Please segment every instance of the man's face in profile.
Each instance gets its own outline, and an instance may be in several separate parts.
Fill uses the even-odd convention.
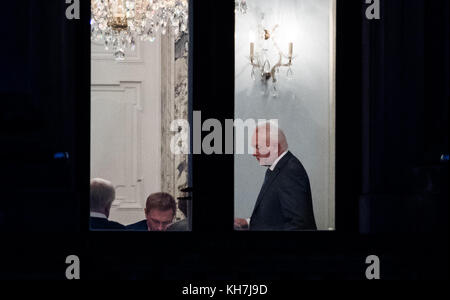
[[[255,150],[253,155],[257,160],[261,166],[271,166],[278,157],[278,135],[275,133],[270,134],[270,129],[265,130],[260,128],[255,131],[255,132],[252,138],[252,146]]]
[[[173,221],[174,215],[172,210],[167,210],[151,209],[150,211],[146,213],[147,224],[150,231],[166,231],[169,225],[171,225]]]

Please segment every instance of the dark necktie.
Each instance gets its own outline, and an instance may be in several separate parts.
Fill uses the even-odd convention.
[[[272,173],[272,172],[269,167],[266,172],[264,182],[263,181],[263,186],[266,184]]]

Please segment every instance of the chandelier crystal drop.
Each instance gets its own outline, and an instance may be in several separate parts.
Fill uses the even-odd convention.
[[[125,50],[128,49],[134,50],[137,40],[153,42],[156,38],[156,34],[160,31],[163,35],[170,30],[174,35],[176,40],[184,34],[188,32],[188,0],[91,0],[91,39],[94,41],[103,41],[106,50],[112,50],[117,61],[125,59]]]
[[[246,14],[248,9],[248,6],[246,0],[235,0],[235,12],[237,13]]]

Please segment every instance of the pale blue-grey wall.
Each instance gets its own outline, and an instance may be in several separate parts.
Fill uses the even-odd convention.
[[[279,125],[285,131],[291,151],[301,160],[309,175],[311,183],[314,209],[319,229],[324,230],[334,226],[329,216],[330,186],[330,128],[332,127],[330,97],[330,0],[248,0],[249,12],[245,15],[237,14],[236,18],[235,117],[242,119],[279,119]],[[286,78],[286,69],[281,69],[279,75],[279,97],[275,97],[262,95],[261,82],[251,80],[251,67],[249,63],[249,31],[256,32],[261,13],[265,14],[265,23],[270,28],[279,23],[277,37],[279,45],[287,54],[289,41],[293,41],[295,58],[293,66],[294,78],[290,80]],[[235,216],[245,218],[250,217],[267,168],[259,166],[254,158],[249,155],[237,155],[235,161]],[[269,52],[273,63],[276,59],[276,51]]]

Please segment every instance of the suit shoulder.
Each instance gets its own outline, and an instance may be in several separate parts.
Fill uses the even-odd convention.
[[[127,228],[123,225],[117,222],[111,221],[109,221],[109,223],[111,226],[112,227],[119,229],[124,229]]]
[[[291,156],[287,162],[283,171],[284,171],[291,174],[292,173],[298,175],[307,175],[306,171],[303,165],[297,157],[293,155],[291,155]]]
[[[128,229],[132,229],[133,230],[147,228],[147,225],[146,220],[143,220],[136,223],[132,224],[131,224],[125,227]]]
[[[95,218],[91,218],[90,221],[90,228],[93,230],[121,230],[125,229],[125,226],[117,222],[106,220],[108,219]]]

